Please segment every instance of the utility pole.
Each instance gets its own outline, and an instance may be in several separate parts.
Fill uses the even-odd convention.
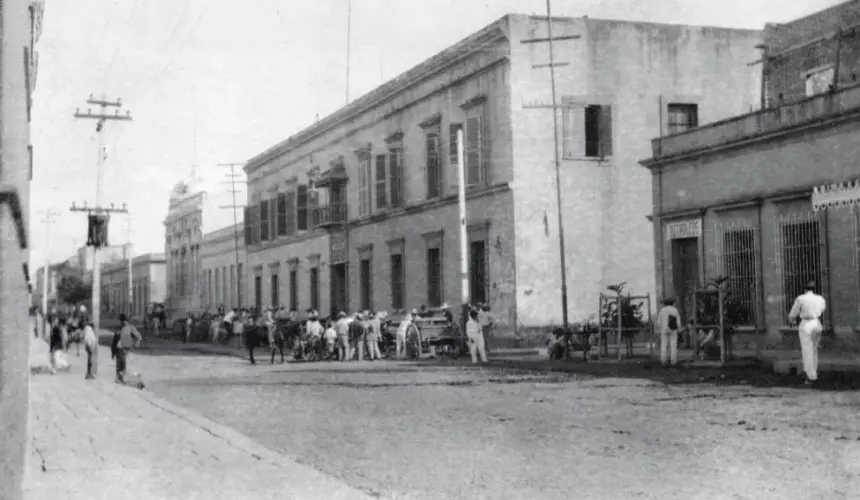
[[[552,100],[551,104],[524,105],[523,108],[547,108],[552,109],[553,114],[554,154],[556,180],[556,189],[558,216],[559,250],[561,278],[561,294],[563,325],[567,337],[569,337],[568,291],[566,269],[566,254],[564,237],[563,213],[560,169],[558,113],[559,108],[581,107],[582,106],[558,105],[556,94],[555,67],[569,65],[569,63],[556,62],[554,55],[554,41],[581,39],[580,35],[568,35],[553,37],[551,6],[551,0],[546,0],[547,14],[548,34],[547,38],[538,38],[522,40],[522,44],[533,43],[548,43],[549,51],[549,64],[533,65],[534,69],[548,67],[550,71],[550,80]],[[564,354],[569,355],[569,351]]]
[[[234,220],[234,235],[235,249],[236,271],[236,279],[237,307],[242,308],[242,286],[244,282],[240,272],[241,265],[240,260],[239,244],[238,209],[245,206],[237,204],[236,195],[239,191],[236,188],[236,181],[241,175],[235,173],[235,167],[244,165],[244,163],[235,162],[231,163],[218,164],[220,167],[230,167],[230,173],[226,175],[228,180],[221,183],[230,183],[230,189],[229,191],[232,195],[232,205],[224,205],[219,207],[222,209],[232,209]]]
[[[345,91],[346,95],[346,104],[349,105],[349,96],[350,74],[351,40],[351,0],[347,0],[348,6],[347,40],[346,55],[346,87]]]
[[[97,100],[90,94],[87,104],[100,106],[100,112],[94,114],[88,108],[86,114],[82,113],[78,108],[74,114],[75,118],[97,119],[96,129],[98,140],[98,149],[97,172],[95,207],[88,207],[84,201],[84,207],[76,207],[74,202],[70,210],[74,212],[86,212],[88,216],[89,226],[94,227],[94,221],[99,221],[105,225],[105,237],[108,222],[111,213],[128,213],[125,203],[117,210],[112,203],[109,208],[101,206],[102,187],[104,164],[106,157],[106,153],[104,145],[104,128],[107,121],[116,120],[131,121],[132,117],[128,110],[125,115],[119,115],[119,109],[122,105],[122,100],[108,101],[103,97]],[[100,308],[101,310],[99,247],[107,244],[107,241],[100,241],[100,235],[96,234],[89,238],[88,244],[92,243],[93,251],[93,270],[91,307],[92,311],[94,328],[98,335],[100,327]],[[108,107],[117,108],[113,116],[107,113]]]
[[[51,226],[55,221],[55,217],[61,215],[60,213],[49,209],[45,214],[46,233],[45,246],[45,259],[43,275],[43,281],[41,301],[42,311],[43,316],[42,321],[43,333],[47,332],[48,295],[50,287],[50,279],[51,275],[50,268],[50,257],[49,253],[50,243],[50,232]]]
[[[464,136],[462,126],[457,132],[457,163],[458,185],[458,199],[460,226],[459,230],[461,259],[460,265],[461,283],[461,322],[462,332],[466,332],[467,323],[469,319],[470,307],[470,286],[468,256],[468,227],[467,225],[465,171]]]
[[[134,311],[133,294],[133,287],[132,280],[133,276],[132,265],[132,248],[131,237],[132,231],[131,226],[132,218],[129,212],[127,215],[127,239],[126,248],[128,283],[127,289],[128,295],[128,307],[127,313],[130,320]]]

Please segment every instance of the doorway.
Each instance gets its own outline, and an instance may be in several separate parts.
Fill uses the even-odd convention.
[[[255,278],[255,283],[254,287],[255,293],[255,307],[258,312],[262,311],[262,276],[258,275]]]
[[[348,271],[346,262],[339,264],[335,264],[331,266],[331,293],[332,315],[336,317],[337,313],[342,311],[348,313]]]
[[[677,305],[683,322],[691,322],[695,307],[695,292],[699,287],[699,238],[674,239],[672,243],[673,249],[673,285],[676,295]]]

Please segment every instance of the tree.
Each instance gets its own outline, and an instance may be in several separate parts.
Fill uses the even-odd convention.
[[[56,270],[59,276],[57,286],[58,302],[63,303],[76,303],[88,301],[91,297],[92,285],[85,282],[82,272],[69,266],[64,266]]]

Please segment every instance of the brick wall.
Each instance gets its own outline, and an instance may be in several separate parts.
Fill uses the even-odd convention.
[[[779,25],[770,24],[766,26],[764,39],[770,53],[778,57],[768,64],[767,92],[769,106],[777,106],[782,97],[783,102],[792,102],[806,98],[805,75],[808,71],[828,65],[835,65],[838,42],[833,36],[840,27],[845,28],[860,24],[860,0],[853,0],[788,23]],[[860,73],[860,33],[843,36],[842,43],[838,82],[840,86],[855,84]],[[820,38],[824,38],[808,45],[787,51],[792,48]]]

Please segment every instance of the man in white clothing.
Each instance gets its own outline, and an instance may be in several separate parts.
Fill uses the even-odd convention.
[[[480,356],[480,363],[487,363],[487,358],[483,333],[482,328],[478,320],[479,314],[477,310],[471,309],[469,314],[469,318],[466,325],[466,332],[469,344],[470,353],[473,364],[477,364]]]
[[[814,292],[814,283],[810,282],[804,289],[804,293],[797,297],[789,314],[789,323],[793,324],[799,320],[798,329],[798,334],[801,347],[803,365],[806,376],[806,384],[811,384],[816,382],[818,378],[818,349],[823,329],[821,318],[826,308],[826,302],[824,298]]]
[[[681,321],[679,312],[675,306],[675,300],[672,298],[668,298],[663,301],[664,307],[658,312],[657,323],[660,334],[660,353],[661,364],[665,366],[668,364],[677,365],[677,352],[678,332],[680,328]]]
[[[413,327],[413,319],[416,312],[414,309],[413,312],[405,315],[401,321],[397,329],[395,342],[396,354],[397,359],[403,359],[406,353],[406,340],[410,327]]]

